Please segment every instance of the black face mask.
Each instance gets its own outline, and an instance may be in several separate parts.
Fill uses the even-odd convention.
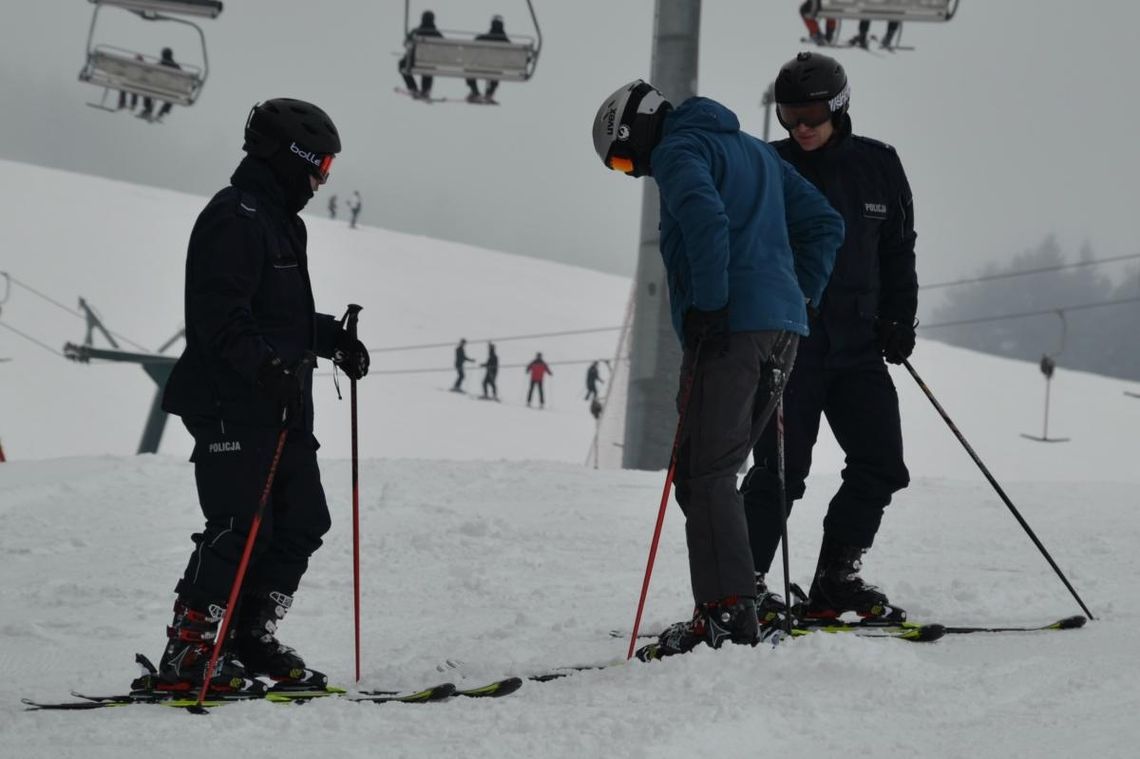
[[[296,156],[287,151],[280,151],[268,160],[268,164],[284,193],[286,210],[292,214],[298,214],[307,204],[315,194],[311,184],[309,171],[305,163]]]

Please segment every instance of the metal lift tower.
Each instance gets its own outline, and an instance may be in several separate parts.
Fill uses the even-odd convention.
[[[631,331],[630,364],[623,457],[623,469],[659,470],[668,467],[671,446],[677,420],[675,398],[678,388],[681,350],[671,324],[665,269],[659,251],[659,197],[655,182],[646,180],[644,188],[640,239],[634,291],[634,316]],[[650,81],[675,104],[697,94],[697,84],[701,1],[697,0],[656,0],[654,34]]]

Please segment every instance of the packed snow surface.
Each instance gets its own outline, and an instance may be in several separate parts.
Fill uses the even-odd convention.
[[[148,381],[135,366],[73,364],[0,333],[0,428],[11,459],[0,474],[0,757],[122,757],[266,755],[297,757],[549,756],[554,757],[828,756],[1132,757],[1140,738],[1137,485],[1140,400],[1123,395],[1121,382],[1057,369],[1049,432],[1071,442],[1035,444],[1018,433],[1040,433],[1044,384],[1035,367],[921,341],[913,363],[1099,618],[1081,631],[947,637],[931,645],[818,634],[774,647],[708,649],[654,664],[632,664],[525,687],[505,699],[380,706],[329,700],[302,705],[232,704],[203,717],[148,705],[75,713],[22,711],[21,696],[67,701],[69,692],[121,693],[134,675],[134,652],[158,658],[177,580],[201,522],[185,443],[175,424],[159,456],[131,456],[149,400]],[[631,628],[664,474],[584,469],[593,426],[578,398],[584,364],[559,373],[546,411],[527,410],[520,399],[522,370],[500,406],[445,392],[451,375],[372,375],[359,385],[368,416],[361,452],[363,688],[416,688],[447,680],[470,686],[509,674],[530,675],[558,666],[623,660],[627,643],[607,633]],[[891,369],[900,393],[912,484],[890,506],[864,573],[920,620],[957,624],[1043,624],[1080,610],[905,371]],[[313,220],[309,225],[318,304],[363,303],[362,334],[378,347],[617,325],[629,284],[618,278],[427,240]],[[3,163],[21,192],[46,194],[68,211],[66,224],[49,222],[9,194],[0,205],[1,268],[61,299],[83,294],[99,305],[110,326],[153,348],[179,325],[183,242],[202,199]],[[345,408],[330,397],[317,401],[323,477],[335,523],[307,573],[280,636],[337,683],[353,689],[352,541]],[[809,581],[828,499],[840,483],[841,454],[829,438],[817,450],[816,471],[790,522],[793,580]],[[687,615],[691,609],[682,516],[670,506],[642,627],[652,631]],[[17,321],[31,301],[15,290],[0,316],[52,344],[82,338],[82,323],[64,313]],[[518,347],[586,359],[612,353],[614,332]],[[449,366],[449,346],[419,364],[404,355],[393,367]]]

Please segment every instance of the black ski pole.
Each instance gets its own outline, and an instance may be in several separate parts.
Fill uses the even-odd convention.
[[[781,383],[780,394],[776,410],[777,456],[778,491],[781,509],[782,525],[782,536],[781,540],[786,612],[784,628],[788,636],[792,636],[792,600],[790,586],[790,567],[788,537],[788,512],[786,490],[784,418],[784,408]]]
[[[359,684],[361,673],[361,618],[360,595],[361,586],[360,573],[359,481],[358,454],[357,379],[350,378],[351,450],[352,506],[353,541],[354,618],[355,666],[355,681]],[[351,338],[356,339],[358,318],[362,307],[356,304],[349,304],[343,320],[345,330]]]
[[[904,359],[903,364],[978,467],[1010,511],[1069,591],[1090,620],[1096,619],[1067,578],[996,480],[969,444],[908,360]]]

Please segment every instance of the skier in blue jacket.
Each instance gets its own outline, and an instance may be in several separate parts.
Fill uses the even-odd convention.
[[[844,233],[843,221],[820,192],[800,176],[764,142],[741,131],[736,115],[710,98],[693,97],[675,108],[655,87],[636,79],[604,100],[593,123],[594,148],[606,166],[635,177],[654,176],[661,194],[661,251],[667,274],[673,324],[684,346],[678,407],[684,418],[675,472],[676,499],[684,512],[695,610],[691,620],[672,625],[657,641],[638,652],[642,659],[687,652],[703,641],[716,649],[726,640],[753,645],[759,639],[751,552],[742,501],[736,487],[736,476],[775,407],[793,362],[799,337],[808,333],[807,306],[818,307]]]

